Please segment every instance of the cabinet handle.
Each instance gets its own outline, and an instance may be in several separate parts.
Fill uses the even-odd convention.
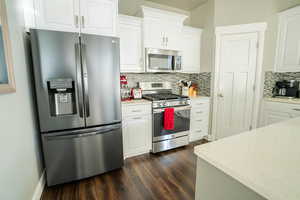
[[[74,15],[74,23],[76,28],[80,27],[78,26],[79,20],[79,19],[78,15]]]
[[[195,120],[198,122],[202,122],[204,120]]]
[[[195,131],[199,133],[203,131],[201,130],[197,130],[198,131]]]
[[[163,35],[162,42],[162,46],[165,46],[165,37]]]
[[[166,37],[166,46],[168,46],[168,37]]]
[[[292,109],[295,111],[300,111],[300,109],[294,108],[296,109]]]
[[[197,103],[197,105],[203,105],[205,103]]]
[[[198,114],[202,114],[204,112],[201,111],[199,112],[195,112]]]
[[[141,110],[132,110],[132,112],[141,112]]]
[[[84,16],[81,16],[81,20],[82,28],[85,28],[85,20]]]
[[[134,118],[131,119],[137,120],[142,119],[142,117],[136,117]]]

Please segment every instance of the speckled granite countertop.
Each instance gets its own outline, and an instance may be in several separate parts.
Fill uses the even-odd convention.
[[[148,100],[142,99],[136,99],[138,100],[123,101],[122,100],[122,105],[126,105],[141,104],[151,104],[152,102]]]
[[[296,104],[300,104],[300,98],[293,98],[277,97],[265,97],[264,100],[267,101],[275,102],[284,103]]]

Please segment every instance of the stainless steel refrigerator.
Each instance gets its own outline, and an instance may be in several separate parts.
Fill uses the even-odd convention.
[[[36,94],[36,98],[46,171],[48,186],[81,179],[100,174],[123,166],[123,151],[121,121],[120,83],[119,78],[120,73],[119,64],[119,38],[83,34],[32,29],[30,33]]]

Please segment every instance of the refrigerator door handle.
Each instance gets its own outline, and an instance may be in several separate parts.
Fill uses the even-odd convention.
[[[83,94],[82,89],[83,91],[82,78],[82,71],[81,67],[80,52],[80,47],[78,43],[76,43],[75,46],[76,65],[76,76],[78,88],[78,99],[79,111],[79,115],[82,119],[84,117],[83,112]]]
[[[88,81],[88,74],[86,60],[86,45],[82,43],[81,46],[81,53],[82,63],[83,73],[83,77],[84,87],[83,85],[84,91],[84,102],[86,117],[88,117],[90,116],[89,99]]]
[[[106,134],[104,133],[112,132],[112,131],[120,129],[120,127],[114,127],[110,128],[107,128],[93,131],[84,133],[70,134],[51,135],[44,137],[48,140],[54,140],[69,139],[80,138],[84,137],[93,136],[101,134]]]

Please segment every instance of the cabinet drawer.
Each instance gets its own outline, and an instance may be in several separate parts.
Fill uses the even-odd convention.
[[[207,126],[208,124],[208,118],[198,118],[194,119],[191,119],[191,126],[195,125],[199,125],[199,126],[203,125]]]
[[[193,130],[207,130],[208,128],[208,121],[203,121],[199,122],[197,121],[193,121],[192,120],[190,129]]]
[[[123,105],[122,108],[122,115],[123,117],[135,115],[145,115],[150,114],[152,113],[152,109],[150,104],[146,104],[144,105]]]
[[[209,118],[209,110],[193,110],[192,108],[191,115],[191,121],[196,120],[208,120]]]

